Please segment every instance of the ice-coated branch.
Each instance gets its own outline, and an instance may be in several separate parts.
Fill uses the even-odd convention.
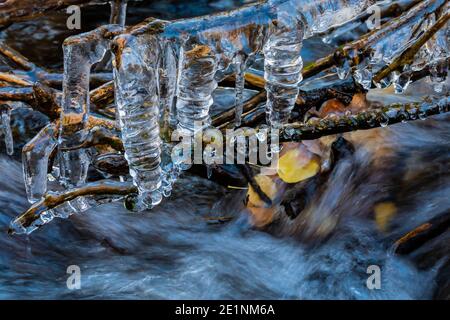
[[[408,48],[399,56],[393,61],[388,65],[383,68],[374,76],[373,80],[375,83],[379,82],[393,72],[401,70],[405,65],[409,65],[413,63],[415,56],[425,43],[429,40],[442,28],[446,25],[450,17],[450,12],[446,12],[437,20],[435,24],[426,31]]]
[[[446,97],[436,102],[430,103],[426,102],[424,103],[394,104],[374,110],[364,111],[354,115],[344,116],[336,116],[320,119],[311,119],[305,123],[294,123],[283,126],[280,136],[280,141],[290,141],[313,140],[328,135],[353,131],[383,127],[401,122],[412,121],[425,118],[434,115],[449,112],[450,106],[450,97]]]
[[[75,188],[59,193],[47,193],[41,200],[37,202],[22,214],[20,215],[11,222],[8,232],[10,234],[19,233],[29,233],[46,223],[53,218],[48,216],[49,211],[63,204],[81,197],[92,196],[96,197],[107,196],[124,196],[136,193],[138,189],[130,183],[124,183],[106,180],[86,184],[81,187]]]
[[[410,10],[414,6],[424,0],[399,0],[395,1],[381,1],[376,4],[380,10],[380,19],[394,18],[399,16],[404,12]],[[347,31],[349,30],[348,25],[355,25],[355,21],[362,23],[366,23],[370,19],[374,12],[370,10],[367,10],[361,14],[354,20],[350,20],[344,24],[337,27],[330,28],[330,29],[323,33],[323,36],[332,36],[335,31],[343,30]]]
[[[303,76],[305,79],[316,75],[334,66],[344,65],[347,61],[350,67],[354,67],[360,64],[366,58],[370,56],[375,49],[375,46],[386,37],[390,36],[405,26],[421,19],[438,9],[448,1],[445,0],[428,0],[424,1],[420,1],[413,7],[400,16],[390,20],[383,24],[379,29],[375,29],[355,40],[338,48],[335,52],[327,56],[305,66],[303,70]],[[401,39],[396,40],[401,42]]]

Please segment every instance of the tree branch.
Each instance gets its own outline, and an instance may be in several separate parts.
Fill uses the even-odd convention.
[[[450,97],[446,97],[435,103],[425,103],[395,104],[375,110],[364,111],[354,115],[344,116],[338,116],[321,119],[311,119],[306,123],[294,123],[283,126],[280,136],[280,141],[292,141],[311,140],[319,138],[323,136],[353,131],[370,129],[378,127],[390,125],[402,122],[411,121],[428,117],[434,115],[449,112],[450,104]]]
[[[14,22],[22,21],[34,18],[48,11],[62,9],[71,5],[78,5],[90,2],[93,0],[45,0],[41,1],[31,0],[7,0],[4,2],[0,3],[0,25],[4,26],[10,24]]]
[[[448,211],[443,214],[438,215],[427,222],[422,224],[406,234],[395,242],[394,247],[394,253],[402,255],[408,254],[417,249],[425,243],[430,240],[438,236],[450,228],[450,211]]]
[[[423,45],[438,31],[447,23],[450,17],[450,13],[448,12],[440,17],[437,22],[420,37],[418,38],[416,42],[407,49],[398,57],[390,64],[381,69],[373,78],[373,82],[377,83],[379,82],[390,74],[395,71],[399,71],[403,66],[412,64],[414,60],[414,57]]]
[[[30,227],[39,219],[43,213],[64,203],[75,199],[79,197],[88,196],[111,196],[115,195],[124,196],[131,194],[137,193],[137,188],[130,183],[125,183],[106,180],[98,181],[96,182],[88,183],[82,187],[73,189],[60,193],[47,193],[42,200],[36,203],[22,214],[12,221],[11,225],[8,231],[9,234],[19,233]]]

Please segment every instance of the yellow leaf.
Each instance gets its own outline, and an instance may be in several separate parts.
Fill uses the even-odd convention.
[[[279,176],[284,182],[289,183],[296,183],[309,178],[317,174],[320,169],[320,165],[319,158],[303,148],[296,148],[288,151],[283,155],[279,158],[277,172]]]
[[[374,206],[375,220],[379,230],[385,233],[388,229],[389,224],[391,220],[395,215],[397,213],[397,209],[394,203],[392,202],[383,202],[379,203]]]
[[[263,192],[272,200],[274,199],[278,191],[277,184],[269,176],[263,175],[255,175],[255,180],[260,187]],[[264,201],[260,199],[259,195],[255,192],[253,188],[249,185],[248,194],[247,192],[248,198],[248,206],[263,207],[266,205]]]

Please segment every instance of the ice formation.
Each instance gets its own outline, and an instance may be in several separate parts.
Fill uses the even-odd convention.
[[[405,13],[398,19],[393,20],[388,27],[384,28],[382,33],[378,33],[374,32],[367,40],[366,46],[373,49],[370,59],[360,64],[354,73],[355,80],[359,82],[366,90],[371,88],[374,74],[387,64],[392,63],[399,54],[416,42],[418,38],[434,24],[439,17],[448,12],[449,5],[447,0],[427,0],[418,4],[413,8]],[[396,93],[404,93],[410,82],[410,71],[415,71],[423,69],[426,65],[431,66],[432,70],[436,70],[436,76],[432,75],[431,79],[438,91],[443,85],[445,77],[439,76],[447,72],[444,70],[439,70],[439,66],[447,68],[447,64],[439,63],[441,59],[448,58],[450,50],[449,45],[449,30],[447,22],[447,26],[443,28],[422,47],[412,65],[407,65],[399,72],[393,72],[389,78],[383,79],[378,83],[374,83],[379,87],[386,87],[392,84]]]
[[[212,94],[220,80],[232,71],[236,73],[236,127],[240,124],[243,103],[242,98],[245,72],[255,56],[263,54],[267,96],[266,111],[268,125],[277,127],[287,122],[298,95],[303,65],[301,50],[304,39],[349,21],[373,4],[375,0],[270,0],[248,5],[236,10],[209,16],[172,21],[149,19],[138,25],[124,30],[119,26],[110,25],[67,39],[64,44],[64,74],[61,125],[58,137],[59,181],[68,188],[82,185],[85,181],[90,160],[88,152],[82,147],[88,137],[89,99],[89,77],[92,66],[104,60],[105,54],[110,47],[114,54],[113,65],[116,106],[126,158],[134,184],[138,187],[138,210],[158,205],[163,196],[170,195],[171,186],[183,168],[182,160],[164,161],[159,125],[161,119],[176,127],[184,136],[193,138],[198,130],[210,126],[210,108],[213,102]],[[373,56],[355,72],[355,79],[368,88],[372,85],[373,70],[381,61],[388,62],[418,34],[408,34],[404,31],[421,23],[414,18],[414,10],[426,10],[430,12],[443,4],[445,0],[429,0],[407,13],[399,26],[393,24],[390,36],[385,39],[369,39],[370,43],[376,44]],[[38,147],[29,146],[24,153],[24,169],[29,199],[33,201],[43,196],[47,184],[41,181],[47,164],[46,160],[38,161],[34,157],[47,158],[55,143],[49,130],[55,128],[45,128],[35,139],[41,141]],[[430,42],[430,49],[440,57],[448,55],[448,28]],[[66,209],[51,215],[64,217],[66,210],[82,211],[89,207],[89,202],[79,198],[76,203],[71,201]],[[393,79],[400,92],[409,82],[400,74],[394,74]],[[337,68],[341,79],[349,75],[349,65],[345,63]],[[178,155],[178,150],[172,150],[172,155]]]
[[[135,27],[115,39],[115,85],[116,99],[126,156],[134,182],[138,187],[142,201],[148,207],[161,202],[161,181],[168,182],[160,168],[161,157],[158,121],[160,109],[168,113],[176,112],[177,128],[188,136],[193,136],[197,130],[207,127],[210,123],[209,109],[213,102],[212,94],[221,78],[233,64],[236,72],[236,125],[239,125],[242,112],[242,93],[244,82],[244,73],[250,59],[260,53],[264,54],[267,98],[267,121],[274,127],[287,122],[298,95],[303,63],[300,53],[303,39],[349,20],[368,7],[374,1],[291,1],[271,0],[247,6],[233,11],[211,16],[169,22],[153,19]],[[173,101],[176,94],[176,110],[173,110]],[[158,72],[158,67],[164,71]]]
[[[31,204],[38,201],[43,197],[47,190],[47,175],[50,155],[57,146],[57,129],[54,124],[50,123],[45,127],[30,141],[25,145],[22,151],[22,160],[25,184],[28,199]]]
[[[138,37],[131,35],[122,35],[115,39],[114,52],[116,59],[114,63],[114,74],[116,93],[116,103],[125,151],[125,156],[129,164],[130,172],[134,182],[138,187],[143,207],[151,207],[158,204],[162,200],[162,195],[158,190],[161,185],[162,176],[160,164],[161,160],[161,143],[159,135],[159,126],[158,67],[160,44],[157,38],[151,35]]]
[[[61,120],[59,139],[60,159],[60,181],[67,186],[78,186],[84,183],[85,181],[89,164],[89,158],[86,150],[78,147],[82,146],[85,141],[88,134],[88,130],[87,126],[88,122],[90,105],[89,92],[89,85],[91,68],[93,64],[101,61],[109,47],[109,40],[107,37],[107,33],[121,30],[116,26],[105,26],[97,29],[88,33],[71,37],[65,40],[63,45],[64,57],[64,66],[63,89]]]

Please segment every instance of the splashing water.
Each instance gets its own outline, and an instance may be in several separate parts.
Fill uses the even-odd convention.
[[[180,187],[175,186],[172,200],[162,204],[153,210],[133,217],[119,204],[108,204],[58,223],[30,235],[30,242],[22,237],[8,237],[5,233],[0,234],[1,298],[54,298],[127,298],[150,299],[172,298],[293,299],[421,299],[431,297],[434,286],[435,269],[421,271],[405,260],[390,254],[387,249],[392,241],[384,239],[395,238],[441,211],[450,208],[449,198],[444,196],[448,191],[448,176],[428,166],[427,153],[430,146],[442,155],[446,147],[448,157],[448,118],[444,118],[413,124],[401,124],[392,127],[372,130],[372,134],[355,132],[354,142],[361,141],[353,159],[362,170],[355,170],[352,182],[340,184],[347,177],[337,175],[327,185],[328,198],[334,196],[333,202],[316,202],[330,205],[342,203],[347,205],[333,209],[336,215],[344,215],[333,236],[320,246],[310,249],[291,237],[274,236],[251,228],[243,211],[242,200],[210,181],[187,175],[181,178]],[[399,157],[385,159],[390,166],[405,166],[405,150],[416,155],[406,159],[407,168],[415,173],[428,172],[427,180],[416,181],[423,188],[412,188],[403,202],[398,204],[400,224],[384,237],[378,232],[368,216],[371,203],[384,196],[380,190],[387,190],[398,172],[394,170],[375,171],[368,166],[371,156],[365,145],[395,146]],[[0,168],[3,178],[1,183],[0,206],[5,208],[0,216],[0,228],[6,228],[11,216],[27,207],[20,171],[20,164],[1,158]],[[366,286],[368,265],[379,265],[382,270],[382,290],[369,290]],[[82,290],[69,291],[66,287],[68,265],[77,265],[81,267]],[[211,225],[205,222],[203,217],[212,213],[220,215],[224,212],[236,218],[228,224]],[[383,135],[386,130],[388,139],[382,143],[374,137],[375,132]],[[353,183],[359,179],[365,182],[361,186]],[[182,188],[189,183],[192,188]]]

